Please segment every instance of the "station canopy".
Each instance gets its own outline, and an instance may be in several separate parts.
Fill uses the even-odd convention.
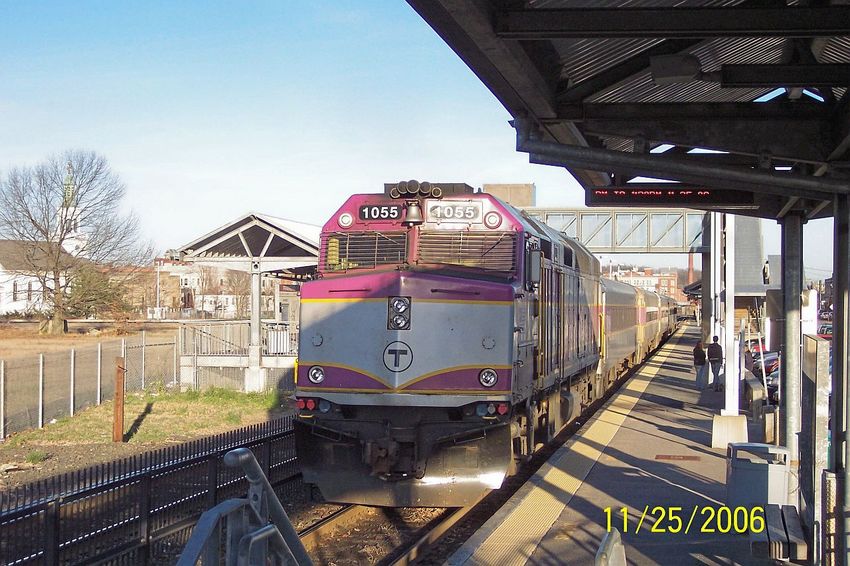
[[[518,150],[529,153],[531,162],[566,167],[586,191],[586,203],[610,206],[683,206],[779,219],[792,211],[808,218],[831,215],[833,195],[850,193],[850,117],[847,88],[850,83],[850,6],[842,3],[756,0],[526,0],[407,0],[420,15],[466,63],[513,116]],[[680,183],[635,184],[636,179],[647,177]]]
[[[317,263],[321,227],[309,224],[252,212],[238,218],[214,230],[179,249],[181,259],[197,264],[249,272],[255,271],[287,277],[299,278],[313,271]]]

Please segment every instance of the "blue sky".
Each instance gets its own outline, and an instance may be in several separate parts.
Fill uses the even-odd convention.
[[[293,2],[272,0],[249,2],[3,2],[0,7],[0,168],[29,164],[69,148],[91,149],[106,156],[128,186],[128,205],[140,215],[146,234],[162,249],[179,246],[250,210],[321,224],[350,193],[380,191],[384,182],[410,178],[470,183],[531,182],[537,185],[539,206],[580,206],[584,195],[564,169],[527,164],[527,155],[515,152],[509,114],[427,24],[402,0]],[[768,234],[766,251],[771,253],[772,239]]]

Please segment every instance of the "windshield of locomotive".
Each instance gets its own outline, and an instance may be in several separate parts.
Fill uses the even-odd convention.
[[[517,259],[516,232],[503,232],[431,231],[423,230],[419,235],[417,264],[421,266],[444,266],[468,268],[508,276],[516,272]],[[408,263],[408,232],[335,232],[326,235],[323,242],[324,250],[324,271],[335,272],[357,269],[370,269],[385,265],[397,265]]]

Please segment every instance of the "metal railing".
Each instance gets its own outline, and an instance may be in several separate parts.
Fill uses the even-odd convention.
[[[247,356],[250,343],[250,323],[246,321],[217,321],[201,324],[180,324],[180,355],[189,356]],[[261,322],[261,354],[268,355],[296,356],[298,337],[298,325],[284,322]]]
[[[180,331],[181,355],[247,356],[250,342],[250,324],[246,321],[233,322],[229,321],[217,321],[200,324],[180,324]]]
[[[279,492],[292,497],[301,490],[290,417],[280,419],[171,447],[49,478],[0,492],[0,563],[13,565],[34,564],[72,564],[111,563],[136,564],[175,562],[199,516],[221,501],[245,492],[245,479],[231,468],[222,465],[225,453],[240,446],[255,453],[266,476]]]
[[[224,458],[224,464],[231,468],[242,468],[249,485],[247,498],[226,500],[202,514],[177,563],[178,566],[193,566],[201,559],[204,566],[220,564],[222,546],[224,548],[225,564],[312,566],[312,562],[297,533],[252,452],[246,448],[237,448],[227,453]]]

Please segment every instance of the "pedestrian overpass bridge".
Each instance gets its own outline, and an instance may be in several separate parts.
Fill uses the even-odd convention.
[[[709,225],[710,213],[685,208],[660,208],[646,209],[624,208],[561,208],[527,207],[525,211],[531,216],[562,232],[569,237],[577,240],[594,253],[710,253],[710,240],[703,240],[703,229]]]

